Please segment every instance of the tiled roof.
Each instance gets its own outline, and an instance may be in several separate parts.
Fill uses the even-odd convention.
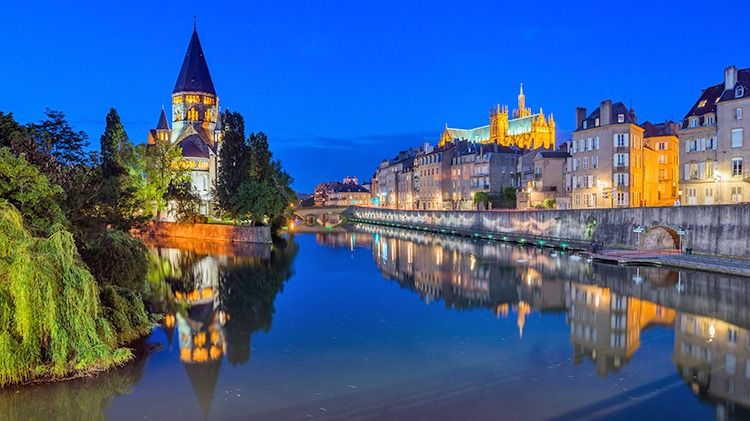
[[[620,124],[629,123],[636,124],[635,120],[626,106],[621,102],[616,102],[611,105],[611,115],[610,124]],[[596,125],[596,119],[599,118],[601,124],[601,112],[600,107],[598,107],[592,111],[586,119],[586,129],[594,128]],[[624,115],[624,123],[617,123],[617,117],[620,113]]]
[[[211,149],[198,134],[192,134],[183,139],[178,144],[182,149],[182,156],[186,157],[203,158],[209,158]]]
[[[571,156],[567,151],[560,151],[554,150],[556,151],[541,151],[537,154],[543,158],[567,158]]]
[[[670,121],[662,123],[654,124],[648,121],[646,121],[640,125],[644,130],[644,138],[662,136],[677,135],[676,128],[676,123]]]
[[[167,119],[164,108],[162,108],[158,123],[156,129],[159,130],[169,130],[168,120]]]
[[[204,54],[198,36],[197,31],[194,29],[174,90],[173,93],[182,92],[202,92],[215,95],[216,94]]]
[[[721,95],[718,102],[728,101],[741,98],[746,98],[750,97],[750,68],[747,69],[742,69],[737,71],[737,81],[735,85],[732,89],[725,90]],[[742,87],[742,88],[738,90],[738,87]]]
[[[701,117],[701,120],[703,115],[710,113],[716,113],[716,103],[720,97],[724,89],[724,83],[716,85],[707,88],[702,91],[701,95],[691,108],[684,118],[682,127],[687,129],[688,119],[691,117]],[[703,125],[702,120],[699,125]]]

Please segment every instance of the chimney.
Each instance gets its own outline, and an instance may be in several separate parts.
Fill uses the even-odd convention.
[[[577,130],[581,130],[583,127],[583,122],[586,118],[587,114],[587,111],[585,107],[577,107],[576,110],[576,124]]]
[[[734,89],[735,85],[737,81],[737,69],[735,65],[731,65],[724,69],[724,84],[725,90]]]
[[[600,126],[610,125],[612,121],[612,100],[603,100],[600,105]]]

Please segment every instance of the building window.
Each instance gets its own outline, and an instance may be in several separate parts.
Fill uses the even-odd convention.
[[[691,118],[689,121],[689,127],[692,128],[696,128],[697,126],[697,118]]]
[[[708,100],[704,99],[700,101],[698,105],[698,108],[702,108],[706,105],[707,101]]]
[[[627,147],[628,145],[628,134],[624,134],[620,133],[621,134],[616,134],[614,135],[615,141],[615,147]]]
[[[739,148],[743,146],[743,129],[741,128],[736,128],[738,129],[733,129],[731,132],[731,147],[734,148]]]
[[[732,203],[738,203],[742,202],[742,188],[740,187],[732,187],[731,190],[731,195],[730,199]]]
[[[706,117],[705,124],[707,126],[712,125],[715,123],[715,119],[713,115],[710,115]]]
[[[694,188],[687,188],[688,205],[696,205],[697,203],[696,189]]]
[[[743,159],[741,158],[732,158],[732,176],[742,176],[743,172]]]
[[[735,98],[740,98],[744,96],[744,87],[740,85],[741,86],[737,86],[735,90]]]
[[[191,108],[190,110],[189,108],[187,115],[187,119],[193,121],[197,121],[198,119],[198,112],[195,108]]]
[[[595,127],[598,127],[600,124],[600,120],[597,116],[597,118],[595,118],[595,122],[594,123]]]
[[[629,198],[628,193],[620,192],[619,191],[616,195],[616,204],[619,206],[627,206],[629,201],[628,198]]]
[[[706,187],[705,192],[704,204],[709,205],[713,204],[713,188],[707,188]]]
[[[583,123],[583,129],[587,129],[588,128],[587,125],[588,127],[587,122],[587,120],[584,120]]]
[[[598,156],[593,156],[591,159],[591,165],[594,169],[598,168]]]
[[[741,120],[742,118],[742,108],[736,108],[735,111],[735,116],[736,120]]]
[[[625,118],[624,114],[620,113],[617,116],[617,122],[620,123],[624,123],[625,119]]]
[[[629,185],[629,174],[627,173],[615,173],[614,182],[614,184],[618,187],[624,187]]]
[[[707,141],[707,149],[714,150],[718,149],[717,148],[717,138],[715,137],[709,137]]]
[[[625,154],[619,153],[614,155],[614,160],[615,166],[627,166],[628,164],[628,154]]]
[[[599,148],[599,138],[598,136],[594,138],[594,149],[598,150]]]

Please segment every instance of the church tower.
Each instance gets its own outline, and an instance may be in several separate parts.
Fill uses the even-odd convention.
[[[219,117],[219,107],[218,100],[195,25],[193,33],[172,94],[172,143],[178,142],[188,135],[196,133],[209,145],[215,150],[219,139],[219,133],[217,129],[217,124]]]
[[[521,82],[520,87],[520,91],[518,97],[518,107],[513,113],[513,118],[520,118],[530,116],[531,112],[530,108],[526,108],[525,101],[525,96],[523,92],[523,85]]]

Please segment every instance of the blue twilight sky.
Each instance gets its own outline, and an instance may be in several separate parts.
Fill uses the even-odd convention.
[[[244,113],[250,131],[264,130],[269,136],[273,153],[295,178],[295,189],[309,192],[317,182],[353,175],[369,179],[380,160],[410,146],[437,140],[446,122],[455,127],[472,127],[487,124],[489,107],[500,102],[514,106],[519,84],[523,81],[528,105],[556,115],[560,140],[566,138],[574,126],[575,106],[594,108],[605,98],[632,104],[641,120],[679,119],[688,111],[702,88],[721,81],[725,65],[750,66],[745,8],[737,1],[730,7],[689,1],[573,2],[551,1],[280,1],[81,2],[3,0],[0,36],[2,42],[0,110],[13,112],[22,123],[42,119],[45,106],[64,111],[76,127],[87,132],[96,149],[109,106],[118,108],[132,140],[144,143],[148,129],[156,125],[161,105],[170,106],[170,96],[191,34],[194,14],[198,16],[198,29],[221,106]]]

